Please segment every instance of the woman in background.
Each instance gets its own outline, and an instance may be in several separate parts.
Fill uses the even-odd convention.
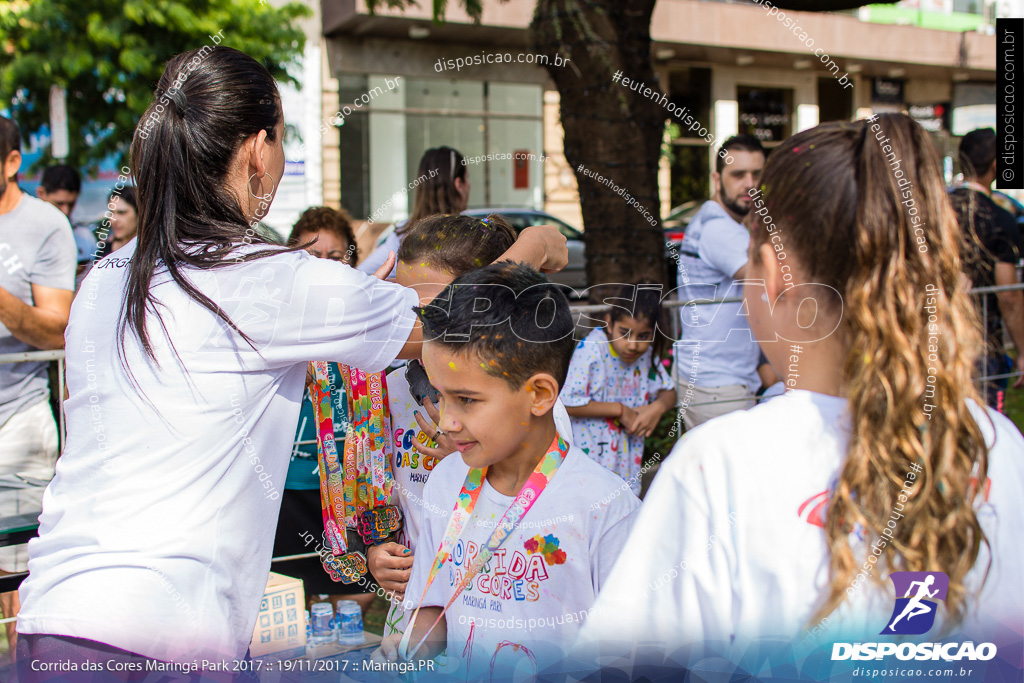
[[[109,220],[110,234],[106,246],[100,255],[101,258],[120,249],[137,235],[139,222],[138,205],[135,186],[127,186],[122,189],[113,191],[108,197],[108,205],[114,205],[111,210],[112,216]]]
[[[415,224],[421,219],[438,214],[458,214],[466,210],[469,201],[470,187],[464,158],[458,151],[446,146],[427,149],[420,161],[417,177],[418,183],[414,189],[413,210],[408,219],[396,223],[393,228],[386,229],[378,238],[374,251],[358,264],[358,269],[366,273],[373,273],[383,264],[391,252],[397,253],[407,227]],[[396,274],[394,267],[388,277],[394,278]]]
[[[303,542],[308,533],[319,539],[322,535],[323,524],[317,451],[317,427],[308,387],[303,393],[298,424],[282,496],[273,551],[275,557],[310,553],[319,550]],[[301,246],[312,255],[351,265],[358,257],[351,221],[347,213],[328,207],[313,207],[304,211],[294,226],[287,242],[288,247]],[[353,600],[359,604],[364,614],[374,598],[368,582],[348,584],[331,580],[319,557],[290,560],[279,565],[280,572],[303,580],[308,609],[313,603],[327,600],[334,606],[340,600]],[[347,399],[337,362],[328,362],[328,371],[332,390],[333,424],[338,454],[343,453],[348,426],[347,415]],[[357,534],[348,534],[349,547],[362,545]]]

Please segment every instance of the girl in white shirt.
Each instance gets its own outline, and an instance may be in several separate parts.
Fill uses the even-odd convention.
[[[1019,650],[1023,628],[1024,568],[1019,543],[1024,534],[1024,438],[1005,417],[982,407],[971,377],[980,344],[977,314],[961,281],[960,236],[931,140],[923,129],[904,115],[884,115],[861,122],[825,124],[792,137],[771,154],[747,222],[752,234],[748,277],[759,284],[743,288],[751,328],[776,372],[793,390],[752,410],[725,415],[687,433],[661,468],[619,562],[602,591],[581,640],[625,656],[640,670],[668,655],[676,667],[717,649],[737,664],[756,672],[766,639],[790,649],[787,654],[817,652],[828,662],[833,642],[892,642],[894,635],[879,635],[895,619],[894,598],[904,598],[907,581],[895,572],[930,572],[938,586],[948,574],[948,591],[931,599],[938,618],[930,630],[927,616],[908,623],[911,642],[941,640],[948,633]]]

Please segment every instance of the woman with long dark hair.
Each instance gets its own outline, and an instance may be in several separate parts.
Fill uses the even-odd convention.
[[[268,210],[284,167],[282,109],[275,82],[263,66],[239,51],[221,46],[176,55],[168,64],[131,145],[132,174],[138,186],[138,238],[96,265],[84,282],[67,327],[67,446],[44,497],[38,537],[29,544],[29,578],[22,584],[18,652],[25,681],[37,680],[38,662],[101,662],[104,670],[133,668],[146,658],[170,662],[233,661],[245,658],[267,579],[278,511],[309,360],[327,358],[370,371],[382,370],[397,357],[414,357],[421,334],[413,321],[414,292],[307,253],[301,246],[283,248],[264,241],[254,227]],[[552,269],[563,267],[568,254],[551,227],[522,238],[506,256]]]
[[[442,146],[426,150],[421,158],[414,187],[413,209],[408,219],[395,224],[394,229],[389,229],[379,238],[374,251],[357,266],[363,272],[372,273],[382,266],[392,252],[397,253],[406,230],[424,218],[439,214],[458,214],[466,210],[469,201],[470,185],[463,156],[452,147]],[[393,269],[390,277],[396,275]]]

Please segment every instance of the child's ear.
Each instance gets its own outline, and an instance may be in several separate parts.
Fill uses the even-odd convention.
[[[526,386],[532,397],[531,414],[540,417],[552,409],[559,395],[559,383],[548,373],[537,373],[527,380]]]

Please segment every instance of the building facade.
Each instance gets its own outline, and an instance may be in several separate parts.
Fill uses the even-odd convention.
[[[527,33],[535,3],[485,0],[482,21],[476,25],[452,2],[443,25],[431,22],[429,3],[399,13],[382,9],[372,16],[362,0],[342,3],[322,2],[322,109],[321,130],[323,202],[348,209],[357,219],[376,215],[377,222],[400,220],[409,214],[419,158],[426,148],[449,144],[469,158],[470,206],[518,206],[542,209],[582,229],[575,174],[563,156],[558,93],[539,60],[548,57],[529,54]],[[886,111],[906,111],[930,131],[946,161],[947,180],[955,174],[956,137],[974,128],[994,125],[996,48],[992,24],[996,15],[1022,16],[1021,0],[907,0],[885,12],[874,7],[843,13],[777,12],[754,1],[662,0],[655,6],[652,27],[654,69],[661,89],[678,108],[685,106],[718,141],[740,132],[754,135],[770,148],[789,135],[828,120],[848,120]],[[675,205],[709,196],[714,151],[708,141],[666,115],[666,155],[659,173],[663,216]]]

